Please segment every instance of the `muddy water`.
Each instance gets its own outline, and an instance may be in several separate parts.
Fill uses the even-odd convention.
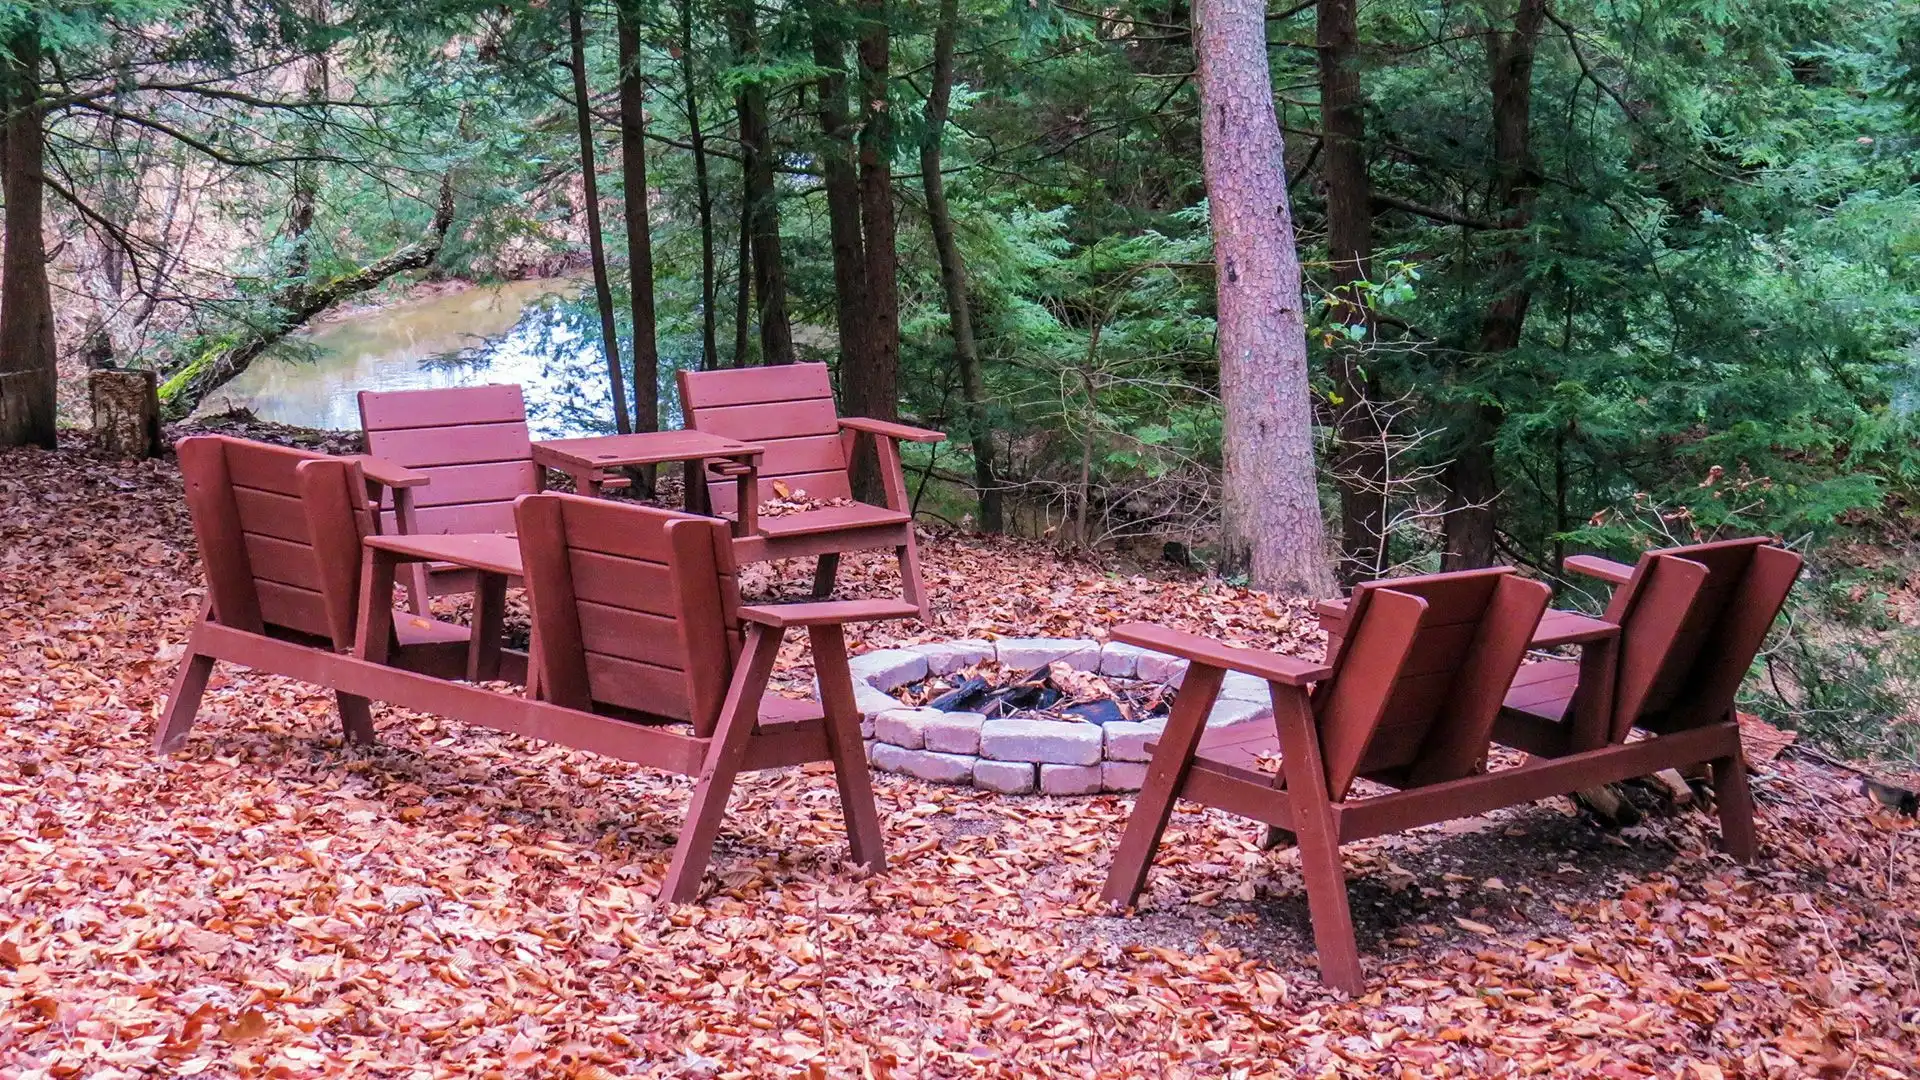
[[[201,411],[249,410],[260,419],[315,428],[350,430],[360,427],[356,395],[360,390],[397,390],[518,382],[527,396],[531,425],[537,438],[590,434],[612,430],[612,416],[593,308],[580,298],[584,282],[570,278],[548,278],[481,286],[343,314],[314,327],[211,396]]]

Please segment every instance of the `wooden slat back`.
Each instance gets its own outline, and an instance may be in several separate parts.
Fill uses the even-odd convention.
[[[513,499],[540,490],[540,471],[534,461],[521,388],[515,385],[489,385],[476,387],[384,392],[361,391],[358,398],[368,453],[428,475],[432,482],[416,491],[416,530],[423,534],[512,531]],[[390,495],[383,498],[382,532],[395,531]]]
[[[317,531],[304,500],[301,468],[309,463],[331,461],[349,468],[348,476],[358,479],[358,467],[317,453],[221,436],[194,436],[181,441],[177,449],[216,622],[257,633],[277,629],[331,640],[341,648],[351,642],[362,521],[349,510],[343,518],[323,512]],[[346,595],[328,595],[345,584]]]
[[[1392,773],[1405,787],[1436,783],[1467,775],[1485,753],[1498,709],[1551,593],[1544,584],[1520,579],[1506,567],[1366,583],[1355,589],[1343,646],[1333,661],[1333,673],[1316,689],[1314,700],[1331,794],[1342,798],[1357,776]]]
[[[320,590],[327,614],[329,633],[338,649],[351,648],[356,634],[363,542],[373,529],[364,476],[359,463],[334,457],[301,462],[296,470],[305,516],[320,577]]]
[[[1624,595],[1628,602],[1609,604],[1609,620],[1621,626],[1614,689],[1614,708],[1609,727],[1610,742],[1623,742],[1642,713],[1679,636],[1710,573],[1705,565],[1673,555],[1651,553],[1641,559],[1631,580],[1616,590],[1616,602]]]
[[[524,496],[516,503],[516,519],[526,583],[543,662],[543,691],[556,705],[692,723],[697,736],[712,734],[738,648],[738,593],[727,526],[713,519],[624,503],[552,493]]]
[[[1692,606],[1674,636],[1637,712],[1641,718],[1653,718],[1663,713],[1704,674],[1702,660],[1716,651],[1715,643],[1729,617],[1735,614],[1734,604],[1756,553],[1769,544],[1764,537],[1667,548],[1650,555],[1674,556],[1703,566],[1708,574],[1696,593]],[[1643,558],[1639,567],[1645,568],[1649,559]]]
[[[767,451],[760,461],[759,488],[762,501],[774,497],[776,479],[790,490],[804,490],[809,497],[824,500],[851,496],[846,459],[828,370],[825,364],[796,364],[702,372],[682,371],[679,378],[686,427],[764,446]],[[737,508],[737,487],[732,479],[709,474],[709,496],[716,513],[731,515]]]
[[[1804,565],[1799,554],[1774,545],[1753,547],[1744,571],[1718,604],[1711,630],[1693,653],[1686,675],[1661,715],[1643,710],[1641,724],[1655,730],[1668,731],[1722,721],[1731,714],[1736,694]],[[1705,605],[1704,601],[1695,605],[1696,613]]]

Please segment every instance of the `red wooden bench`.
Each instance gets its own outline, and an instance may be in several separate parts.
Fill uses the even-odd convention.
[[[737,773],[816,761],[833,761],[854,859],[874,871],[884,868],[883,843],[862,744],[842,624],[911,617],[915,606],[890,599],[760,607],[740,606],[726,523],[643,506],[552,493],[523,496],[516,504],[514,523],[537,639],[543,701],[401,668],[419,646],[409,639],[411,616],[389,619],[397,571],[415,560],[407,537],[363,536],[365,530],[317,533],[336,576],[347,564],[339,554],[358,546],[358,621],[353,654],[340,654],[338,610],[321,623],[270,603],[271,618],[261,619],[260,584],[241,555],[249,512],[234,511],[266,479],[246,470],[237,486],[221,471],[233,440],[222,440],[215,463],[190,466],[190,501],[209,576],[212,607],[195,630],[157,740],[162,751],[177,746],[187,734],[214,660],[226,660],[335,689],[349,739],[369,742],[374,736],[366,702],[374,700],[592,751],[697,778],[694,795],[660,893],[671,902],[694,899]],[[821,699],[797,702],[765,692],[782,638],[789,628],[805,628],[811,643]],[[440,670],[464,670],[467,639],[463,629]],[[339,499],[351,498],[357,463],[347,462]],[[328,633],[280,633],[286,619]],[[183,447],[183,463],[213,456]],[[497,551],[487,561],[497,572],[509,569]],[[304,500],[334,496],[302,492]]]
[[[814,595],[822,598],[831,592],[841,552],[893,548],[898,556],[905,598],[919,609],[922,620],[931,620],[912,525],[911,507],[897,445],[899,441],[940,442],[942,433],[891,422],[838,416],[826,364],[796,364],[678,374],[686,427],[766,447],[755,478],[760,503],[776,495],[776,483],[822,501],[852,498],[849,468],[859,438],[873,439],[886,499],[885,507],[857,502],[771,517],[757,515],[758,502],[741,504],[733,471],[709,470],[707,492],[714,513],[738,519],[742,536],[736,541],[736,557],[743,563],[811,555],[818,557]]]
[[[518,385],[485,385],[477,387],[358,393],[358,401],[368,455],[415,471],[421,477],[413,485],[389,488],[382,496],[380,534],[424,535],[458,533],[512,532],[513,500],[544,488],[544,472],[535,462],[522,391]],[[471,569],[440,563],[421,563],[409,568],[409,607],[424,613],[428,597],[474,591],[477,581]],[[624,478],[596,477],[596,487],[621,487]]]
[[[1259,650],[1231,648],[1202,637],[1143,624],[1115,627],[1114,639],[1187,658],[1190,666],[1109,874],[1103,899],[1120,908],[1134,903],[1177,797],[1219,807],[1289,832],[1298,840],[1322,974],[1332,984],[1357,994],[1364,988],[1340,858],[1341,844],[1676,767],[1711,762],[1720,794],[1719,813],[1726,844],[1736,857],[1750,857],[1752,825],[1737,725],[1725,715],[1635,742],[1616,742],[1491,772],[1482,771],[1508,689],[1542,622],[1550,589],[1497,568],[1364,584],[1355,590],[1344,643],[1326,666]],[[1227,669],[1268,679],[1274,704],[1275,725],[1243,724],[1207,734],[1203,724]],[[1394,789],[1372,797],[1354,792],[1360,778]],[[1584,627],[1582,637],[1603,639],[1618,632]],[[1278,776],[1263,766],[1277,755]]]
[[[186,737],[216,659],[247,663],[259,656],[347,650],[353,646],[358,620],[362,540],[372,529],[363,464],[374,468],[391,483],[409,483],[413,478],[391,466],[220,436],[195,436],[182,440],[176,448],[208,592],[181,663],[156,738],[157,750],[170,752]],[[394,664],[447,677],[464,672],[470,637],[466,628],[389,608],[387,617],[399,646],[390,656]],[[371,732],[365,699],[341,692],[338,705],[349,729]]]

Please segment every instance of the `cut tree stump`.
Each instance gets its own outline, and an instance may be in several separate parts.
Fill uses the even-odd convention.
[[[157,457],[161,451],[161,430],[156,374],[150,370],[100,370],[89,372],[89,393],[94,441],[101,451],[120,457]]]

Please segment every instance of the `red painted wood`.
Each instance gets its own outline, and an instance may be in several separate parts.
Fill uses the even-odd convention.
[[[804,400],[708,407],[698,409],[699,430],[733,439],[765,445],[764,441],[811,436],[834,435],[840,428],[832,398],[813,398]]]
[[[496,384],[476,387],[383,392],[361,391],[358,400],[363,429],[369,432],[504,422],[524,422],[526,414],[521,387],[509,384]]]
[[[683,372],[680,380],[684,407],[689,411],[737,405],[824,398],[831,400],[833,394],[827,364],[810,363],[704,372]]]
[[[741,606],[738,615],[744,620],[779,629],[798,627],[872,621],[885,621],[915,616],[917,609],[913,604],[895,600],[871,599],[867,600],[822,601],[774,605]]]
[[[1294,657],[1258,650],[1226,646],[1198,635],[1145,623],[1134,622],[1117,625],[1110,632],[1113,640],[1156,651],[1184,656],[1193,661],[1225,669],[1239,670],[1288,685],[1304,685],[1326,677],[1330,669]]]
[[[904,525],[910,521],[910,514],[861,503],[831,506],[801,513],[761,518],[760,529],[763,534],[774,539],[809,536],[886,526]]]
[[[524,422],[404,429],[367,433],[369,452],[411,469],[426,471],[436,467],[493,462],[532,461],[530,433]]]

